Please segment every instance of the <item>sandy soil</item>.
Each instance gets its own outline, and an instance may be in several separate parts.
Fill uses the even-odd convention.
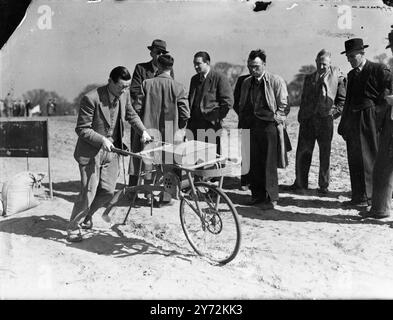
[[[172,207],[155,209],[151,217],[149,207],[136,208],[126,226],[120,225],[127,208],[120,206],[112,216],[115,222],[112,226],[102,221],[100,211],[94,217],[94,228],[83,242],[74,244],[67,243],[65,229],[74,201],[78,194],[79,172],[72,155],[76,139],[74,131],[75,117],[50,118],[50,134],[51,161],[54,199],[48,197],[48,178],[44,179],[44,187],[35,192],[42,203],[37,207],[8,217],[0,217],[0,299],[65,299],[99,298],[108,299],[272,299],[393,298],[393,276],[390,271],[393,264],[393,232],[391,218],[380,221],[358,221],[356,209],[341,209],[340,203],[350,198],[350,188],[345,146],[343,140],[335,133],[332,150],[330,195],[323,197],[317,197],[318,150],[316,146],[310,177],[310,190],[304,195],[281,192],[277,209],[264,211],[246,205],[250,192],[240,191],[238,178],[225,179],[225,190],[235,205],[241,219],[242,239],[240,251],[236,258],[226,266],[219,266],[195,254],[187,242],[180,226],[177,200]],[[26,158],[0,158],[1,184],[18,172],[26,170]],[[294,177],[295,149],[289,155],[289,168],[279,171],[279,184],[292,184]],[[296,148],[298,127],[295,108],[291,113],[289,131],[292,144]],[[45,172],[47,168],[46,159],[30,159],[29,170],[35,172]],[[230,114],[226,123],[228,127],[233,127],[237,116]],[[122,174],[119,181],[119,188],[123,180]]]

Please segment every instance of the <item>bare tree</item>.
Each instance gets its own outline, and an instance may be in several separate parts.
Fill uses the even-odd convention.
[[[305,65],[300,68],[298,73],[294,76],[294,78],[287,86],[289,98],[289,105],[294,106],[299,106],[300,104],[301,97],[303,86],[305,76],[316,71],[316,67],[313,65]]]

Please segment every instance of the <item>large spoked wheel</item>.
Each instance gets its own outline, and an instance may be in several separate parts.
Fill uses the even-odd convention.
[[[223,264],[227,263],[234,259],[239,250],[241,238],[241,232],[238,214],[233,204],[226,194],[217,186],[202,182],[195,182],[196,195],[194,196],[191,188],[187,189],[180,203],[180,218],[182,227],[188,241],[192,247],[199,255],[204,256],[213,261]]]

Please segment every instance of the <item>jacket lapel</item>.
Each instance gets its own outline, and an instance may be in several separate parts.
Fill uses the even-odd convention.
[[[110,124],[110,113],[109,109],[110,105],[109,94],[107,86],[101,88],[104,89],[101,91],[100,98],[100,102],[99,106],[106,121],[109,126]]]

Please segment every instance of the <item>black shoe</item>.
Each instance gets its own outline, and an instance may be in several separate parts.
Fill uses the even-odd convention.
[[[363,219],[371,218],[374,219],[382,219],[387,218],[391,215],[387,214],[377,214],[374,212],[370,210],[366,211],[360,211],[359,214]]]
[[[81,242],[83,239],[83,237],[80,231],[81,230],[67,230],[67,235],[66,240],[69,242]]]
[[[249,189],[249,185],[241,185],[239,189],[242,191],[248,191]]]
[[[266,201],[258,205],[258,209],[259,208],[263,210],[265,210],[274,209],[277,204],[277,201],[273,201],[267,200],[269,201]]]
[[[84,221],[80,223],[80,227],[85,230],[92,229],[93,225],[92,218],[90,217],[86,217]]]
[[[286,185],[282,186],[282,190],[287,191],[299,192],[301,193],[308,189],[309,188],[304,188],[299,186],[299,185],[295,183],[291,185]]]
[[[325,194],[324,195],[329,193],[329,191],[327,187],[321,187],[317,189],[317,193],[321,194]]]
[[[368,206],[368,201],[366,200],[355,200],[351,199],[353,200],[345,201],[342,203],[342,207],[346,207],[361,206]]]
[[[264,203],[266,200],[262,198],[255,197],[251,197],[251,200],[249,202],[248,201],[246,205],[250,206],[254,206],[255,205]]]

